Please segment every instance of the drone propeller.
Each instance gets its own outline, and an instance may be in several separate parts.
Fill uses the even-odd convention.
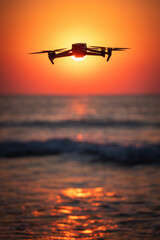
[[[54,52],[50,50],[51,51],[46,51],[34,52],[28,54],[38,54],[45,53]]]
[[[53,60],[54,60],[56,53],[56,52],[60,52],[64,50],[65,49],[67,48],[60,48],[62,49],[50,50],[46,50],[38,52],[33,52],[29,54],[35,54],[48,53],[48,57],[52,64],[54,64]]]
[[[53,51],[59,51],[57,52],[61,51],[60,52],[68,48],[60,48],[62,49],[57,49]]]
[[[129,48],[114,48],[108,47],[94,46],[90,46],[90,48],[97,49],[102,49],[112,51],[123,51],[127,49],[131,49]]]
[[[62,49],[50,50],[46,50],[38,52],[33,52],[29,54],[35,54],[48,53],[54,53],[52,52],[56,53],[54,52],[60,52],[64,50],[65,49],[67,48],[60,48]]]
[[[129,48],[108,48],[106,49],[111,49],[113,51],[123,51],[127,49],[131,49]]]
[[[108,47],[107,50],[109,52],[105,53],[109,55],[108,56],[107,60],[108,62],[112,54],[112,51],[123,51],[127,49],[130,49],[128,48],[114,48]]]

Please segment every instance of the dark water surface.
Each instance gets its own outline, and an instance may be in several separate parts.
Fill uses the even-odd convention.
[[[28,239],[51,239],[70,240],[81,239],[136,240],[140,239],[147,240],[160,240],[160,133],[160,96],[98,96],[92,97],[16,96],[8,97],[0,97],[0,239]]]
[[[0,142],[9,141],[24,141],[39,140],[44,141],[51,139],[67,138],[73,141],[81,140],[82,141],[101,143],[134,144],[144,144],[146,143],[151,144],[160,143],[160,96],[89,96],[74,97],[38,96],[15,96],[9,97],[5,96],[0,98]]]
[[[138,166],[130,168],[123,168],[104,164],[90,163],[87,156],[82,159],[86,162],[79,161],[79,157],[69,154],[58,156],[12,159],[1,159],[0,164],[0,180],[1,184],[0,209],[0,239],[65,239],[69,240],[80,239],[112,239],[116,240],[121,239],[160,239],[160,196],[159,185],[160,179],[159,168],[152,166]]]

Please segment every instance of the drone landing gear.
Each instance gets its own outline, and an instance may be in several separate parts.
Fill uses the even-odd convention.
[[[48,55],[48,57],[52,64],[54,64],[54,61],[53,63],[55,53],[53,52],[49,52]]]
[[[54,63],[52,59],[51,58],[50,60],[53,65]]]
[[[106,53],[105,50],[105,49],[104,50],[102,47],[101,54],[104,58]]]

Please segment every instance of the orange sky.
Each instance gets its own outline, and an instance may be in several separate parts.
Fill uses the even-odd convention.
[[[160,93],[160,87],[159,78],[160,74],[159,59],[159,44],[160,40],[159,29],[159,18],[160,0],[114,0],[110,1],[106,0],[83,0],[79,1],[75,0],[6,0],[0,2],[1,16],[1,59],[1,69],[0,94],[146,94],[150,93],[153,94]],[[89,45],[96,45],[114,47],[128,47],[132,48],[123,52],[115,52],[108,63],[103,57],[95,57],[87,56],[83,61],[79,62],[74,61],[71,57],[63,58],[55,60],[55,65],[51,64],[46,54],[32,55],[28,55],[29,52],[67,47],[70,48],[72,43],[78,42],[83,42]]]

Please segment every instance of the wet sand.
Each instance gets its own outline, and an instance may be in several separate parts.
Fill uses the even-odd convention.
[[[0,159],[0,217],[0,239],[42,239],[46,240],[51,239],[65,239],[69,240],[80,239],[88,240],[89,239],[112,239],[116,240],[123,239],[151,239],[160,239],[160,232],[159,228],[160,222],[160,195],[159,184],[160,180],[159,167],[155,166],[136,166],[131,168],[95,163],[90,163],[87,156],[77,156],[73,154],[65,154],[58,156],[6,159]]]

